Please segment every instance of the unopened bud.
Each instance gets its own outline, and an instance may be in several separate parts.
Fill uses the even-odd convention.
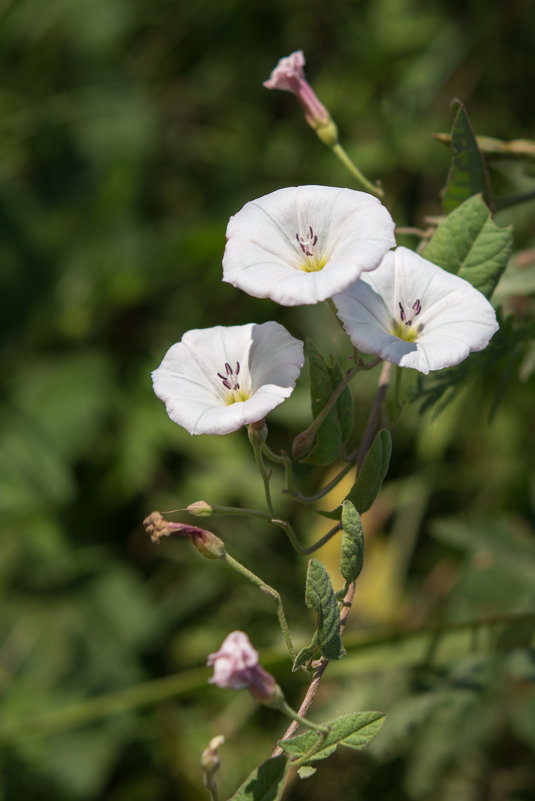
[[[249,441],[254,446],[262,446],[266,442],[268,434],[268,429],[264,418],[259,421],[249,424],[247,428]]]
[[[218,735],[212,738],[207,748],[202,752],[201,761],[201,765],[203,770],[206,774],[211,775],[217,771],[220,765],[220,758],[217,750],[224,744],[225,740],[223,735]]]
[[[293,441],[292,446],[292,458],[297,460],[307,455],[313,446],[315,437],[315,433],[307,429],[296,436]]]
[[[208,517],[213,513],[213,509],[211,505],[206,502],[201,500],[193,503],[188,506],[186,510],[190,515],[198,517]]]

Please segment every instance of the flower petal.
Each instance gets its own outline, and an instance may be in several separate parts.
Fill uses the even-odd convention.
[[[395,243],[393,232],[394,224],[386,208],[372,195],[344,188],[316,186],[301,186],[281,189],[248,203],[230,219],[227,229],[227,243],[223,260],[223,280],[256,297],[268,297],[285,306],[316,303],[342,291],[357,279],[362,272],[375,269],[384,255]],[[309,269],[299,237],[312,239],[319,263]]]
[[[234,431],[244,425],[259,421],[291,394],[303,363],[303,343],[291,336],[284,327],[275,322],[193,330],[186,333],[180,342],[173,345],[166,354],[160,366],[152,374],[154,390],[157,396],[164,401],[170,418],[193,434],[222,434]],[[249,397],[245,400],[232,401],[219,373],[224,376],[227,363],[235,371],[238,362],[240,386]]]
[[[366,353],[373,353],[387,361],[425,373],[458,364],[472,352],[485,348],[498,328],[494,309],[484,296],[468,282],[428,261],[407,248],[400,247],[386,255],[380,266],[373,272],[365,275],[345,291],[333,299],[340,318],[355,347]],[[412,321],[416,330],[415,341],[406,341],[392,333],[395,326],[400,324],[400,306],[410,310],[417,300],[421,309]]]

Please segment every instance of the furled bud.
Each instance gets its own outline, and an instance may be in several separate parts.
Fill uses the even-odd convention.
[[[332,147],[338,142],[338,133],[336,125],[327,110],[320,101],[305,77],[304,71],[305,59],[302,51],[295,51],[287,57],[280,59],[278,63],[272,72],[269,79],[262,84],[267,88],[293,92],[304,110],[306,122],[314,129],[321,140],[326,144]]]
[[[207,665],[214,667],[214,675],[209,681],[220,688],[235,689],[248,689],[254,698],[269,705],[274,700],[282,697],[282,692],[274,677],[262,668],[258,660],[258,654],[251,644],[247,635],[241,631],[234,631],[226,637],[219,651],[208,655]]]

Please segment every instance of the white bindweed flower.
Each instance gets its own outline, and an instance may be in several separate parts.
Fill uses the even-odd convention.
[[[316,303],[344,290],[365,271],[374,270],[388,250],[395,245],[394,224],[387,209],[373,195],[345,188],[317,186],[300,186],[280,189],[248,203],[230,219],[227,229],[227,242],[223,259],[223,280],[256,297],[268,297],[282,305],[291,306]]]
[[[154,392],[164,403],[171,419],[192,434],[223,434],[233,432],[242,426],[259,421],[291,394],[303,364],[303,343],[290,335],[284,327],[275,322],[191,330],[168,350],[161,364],[152,374]]]
[[[386,361],[427,373],[457,364],[465,359],[470,352],[484,349],[498,328],[494,309],[484,296],[468,282],[430,262],[407,248],[398,247],[395,251],[388,253],[379,267],[372,273],[367,274],[341,294],[333,298],[340,319],[354,346],[365,353],[376,354]]]

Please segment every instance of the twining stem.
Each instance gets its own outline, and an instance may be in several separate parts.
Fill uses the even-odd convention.
[[[304,548],[300,543],[290,523],[286,521],[278,519],[273,519],[271,522],[283,530],[286,534],[295,550],[302,555],[309,555],[319,549],[335,535],[342,527],[341,523],[338,523],[322,536],[312,545]]]
[[[286,486],[286,490],[289,494],[294,495],[294,487],[292,467],[292,461],[285,451],[281,451],[281,453],[277,454],[268,447],[267,443],[263,443],[262,450],[265,456],[275,463],[282,464],[285,470]]]
[[[356,166],[350,158],[340,143],[337,143],[331,147],[334,153],[354,177],[362,188],[380,198],[384,196],[383,190],[378,186],[370,182]]]
[[[271,471],[268,471],[265,466],[262,454],[262,445],[257,440],[251,439],[251,443],[253,447],[256,462],[263,481],[267,506],[271,517],[274,518],[274,513],[271,495],[270,485]]]
[[[372,443],[382,407],[385,399],[389,383],[392,368],[392,364],[388,362],[384,362],[379,381],[377,393],[371,410],[368,419],[364,433],[359,445],[353,455],[357,463],[357,471],[359,471]]]
[[[305,718],[314,699],[317,693],[321,679],[325,671],[329,661],[325,657],[321,657],[316,664],[313,678],[298,711],[299,718]],[[343,600],[343,606],[340,615],[340,634],[344,629],[353,603],[355,588],[354,581],[349,587]],[[294,719],[286,731],[281,739],[283,741],[289,739],[297,729],[301,723],[298,719]],[[283,751],[278,745],[271,756],[276,756]]]
[[[253,583],[260,589],[274,599],[276,605],[278,618],[290,657],[295,659],[295,651],[292,642],[281,598],[279,592],[261,579],[255,574],[235,559],[225,552],[223,559],[230,567]]]

